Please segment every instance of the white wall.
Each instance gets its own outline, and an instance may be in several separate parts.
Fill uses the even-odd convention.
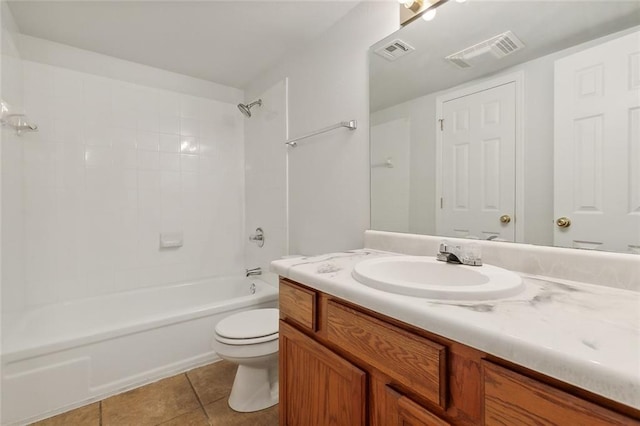
[[[261,267],[266,276],[271,261],[282,257],[288,253],[287,214],[287,149],[285,144],[287,121],[287,80],[281,80],[255,97],[263,100],[262,106],[252,108],[252,117],[245,120],[245,163],[246,225],[245,248],[247,268]],[[249,241],[248,237],[256,232],[256,227],[261,227],[266,235],[263,247]],[[248,103],[256,99],[247,99]]]
[[[23,308],[26,302],[20,285],[5,286],[6,283],[22,283],[24,279],[24,222],[22,208],[24,198],[23,185],[23,142],[10,128],[2,127],[0,139],[1,146],[0,150],[1,188],[2,199],[1,212],[1,243],[2,265],[0,294],[2,294],[2,302],[1,306],[3,318]],[[14,32],[16,28],[13,18],[5,2],[1,3],[2,30],[1,83],[0,87],[1,98],[18,109],[23,106],[22,62],[14,41]]]
[[[413,233],[435,235],[435,170],[436,166],[435,151],[435,131],[436,119],[435,96],[426,95],[380,111],[372,112],[371,117],[372,126],[375,126],[401,119],[410,120],[409,142],[411,155],[410,160],[410,179],[408,232]]]
[[[278,81],[288,77],[289,136],[293,137],[346,120],[357,119],[359,126],[355,131],[341,129],[310,139],[289,150],[289,252],[309,254],[363,247],[363,230],[369,227],[369,160],[368,47],[398,28],[398,6],[396,2],[362,2],[319,39],[304,50],[293,54],[274,69],[268,70],[246,89],[247,99],[254,99]]]
[[[22,186],[22,153],[21,146],[17,137],[11,130],[3,127],[0,131],[0,311],[0,353],[4,345],[4,335],[1,331],[4,324],[11,313],[22,309],[25,303],[21,293],[17,288],[5,291],[3,284],[8,280],[19,281],[23,280],[23,252],[22,248],[23,230],[23,223],[21,217],[21,206],[23,197]],[[13,32],[17,29],[12,16],[5,2],[1,2],[0,7],[0,98],[16,106],[22,106],[22,72],[20,56],[14,44]],[[2,404],[0,404],[0,418],[2,418]],[[0,384],[0,395],[4,391]],[[11,240],[15,244],[8,244]]]
[[[99,55],[109,77],[102,76],[24,59],[24,104],[30,116],[40,127],[40,132],[22,135],[24,190],[24,283],[13,281],[3,282],[3,289],[23,289],[26,305],[35,305],[217,275],[239,274],[244,265],[244,149],[243,118],[233,103],[209,98],[219,89],[212,83],[186,78],[191,88],[203,88],[203,97],[131,83],[111,77],[144,75],[146,69],[132,63],[129,68],[122,61]],[[159,249],[160,232],[184,233],[184,246],[176,249]],[[37,59],[51,63],[65,47],[43,41],[36,51],[44,54]],[[186,80],[158,69],[153,75],[164,82],[161,87],[179,87]],[[73,59],[67,62],[68,66],[83,64],[97,55],[72,49]],[[230,92],[239,99],[243,92],[229,88],[221,91],[224,100]],[[32,47],[37,42],[29,37]]]
[[[371,170],[370,174],[371,186],[371,228],[378,230],[392,230],[396,232],[409,232],[410,190],[411,186],[410,173],[411,169],[410,162],[411,157],[409,132],[412,124],[406,117],[376,125],[372,125],[370,129],[370,152]]]

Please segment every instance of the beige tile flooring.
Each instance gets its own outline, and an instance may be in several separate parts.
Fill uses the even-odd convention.
[[[135,389],[33,424],[39,426],[200,426],[278,426],[278,406],[252,413],[236,413],[228,407],[227,401],[236,371],[235,365],[225,361],[221,361]]]

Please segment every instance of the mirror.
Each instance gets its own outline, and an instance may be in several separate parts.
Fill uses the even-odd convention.
[[[640,2],[622,0],[580,1],[469,1],[462,3],[451,1],[438,5],[436,18],[428,22],[418,19],[370,47],[370,92],[371,228],[377,230],[509,241],[621,252],[640,253]]]

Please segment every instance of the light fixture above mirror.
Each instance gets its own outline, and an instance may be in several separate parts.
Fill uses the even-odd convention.
[[[435,15],[435,8],[440,5],[447,2],[449,0],[398,0],[400,7],[400,23],[402,26],[406,25],[421,16],[426,20],[431,20]]]

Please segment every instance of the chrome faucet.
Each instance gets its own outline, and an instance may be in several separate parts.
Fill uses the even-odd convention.
[[[449,263],[469,265],[472,266],[481,266],[482,263],[480,247],[476,244],[472,243],[461,245],[454,245],[447,241],[441,241],[438,252],[436,256],[437,260]]]
[[[264,232],[262,228],[258,227],[257,229],[256,227],[256,233],[249,236],[249,241],[256,243],[257,246],[261,248],[264,246],[265,240]]]
[[[252,276],[261,275],[262,273],[261,267],[255,267],[257,268],[246,269],[246,277]]]

